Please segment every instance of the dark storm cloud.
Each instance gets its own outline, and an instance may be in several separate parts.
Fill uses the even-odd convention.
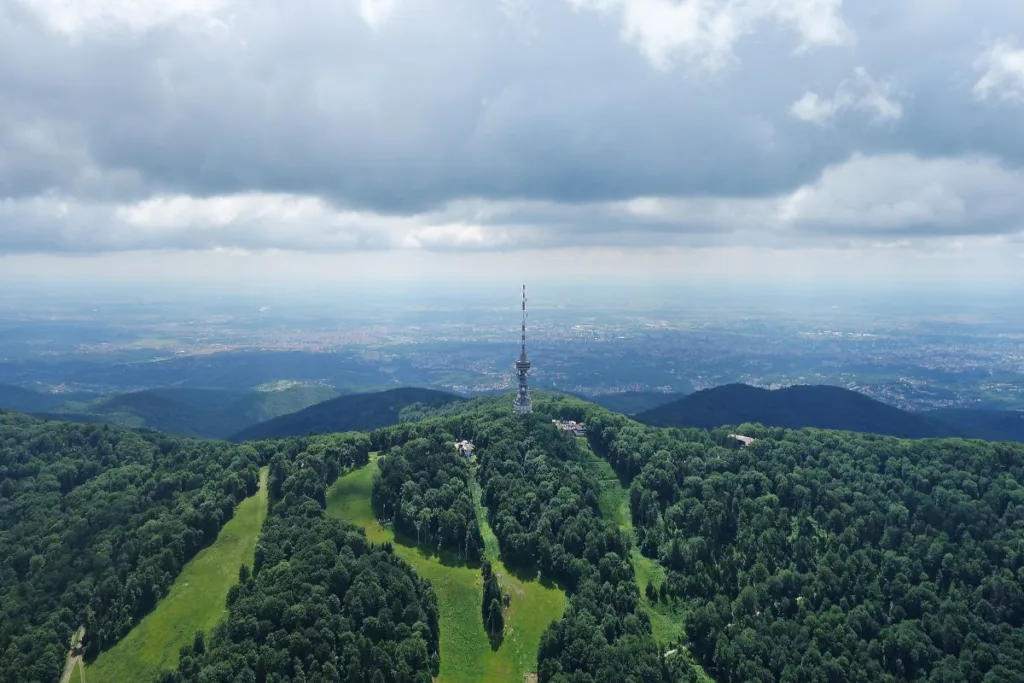
[[[1024,160],[1023,104],[1000,96],[980,97],[975,85],[986,75],[978,57],[998,42],[1024,38],[1024,6],[1013,3],[838,1],[706,3],[731,33],[683,24],[669,0],[532,0],[419,2],[355,0],[316,2],[183,0],[179,3],[41,0],[31,7],[20,0],[0,0],[0,195],[8,198],[0,250],[237,247],[314,248],[321,233],[334,248],[408,245],[431,248],[502,248],[587,243],[617,245],[729,240],[736,231],[774,232],[788,246],[822,233],[954,234],[1014,231],[1015,201],[985,189],[984,173],[995,173],[999,188],[1011,187]],[[122,209],[155,197],[269,194],[323,197],[325,206],[284,229],[270,224],[287,214],[287,201],[260,200],[224,221],[211,206],[187,205],[174,224],[153,231],[154,209],[129,221]],[[946,193],[919,187],[910,198],[838,187],[865,180],[853,171],[832,173],[856,154],[910,162],[872,167],[877,174],[916,172],[935,159],[953,158],[940,174]],[[645,196],[665,198],[656,212],[624,205]],[[498,203],[482,218],[459,204],[463,200]],[[74,205],[64,215],[38,207],[48,199]],[[833,212],[826,198],[836,194],[849,201]],[[991,158],[982,170],[956,159]],[[996,85],[1012,89],[1013,71]],[[328,211],[363,213],[341,220]]]

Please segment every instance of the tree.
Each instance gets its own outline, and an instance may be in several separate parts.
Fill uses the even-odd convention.
[[[489,606],[488,613],[488,622],[491,636],[502,633],[504,628],[504,623],[501,605],[497,599],[492,599]]]

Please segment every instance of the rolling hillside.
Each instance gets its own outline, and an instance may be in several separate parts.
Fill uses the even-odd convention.
[[[977,438],[995,441],[1024,441],[1024,411],[987,410],[964,408],[948,408],[921,413],[926,417],[944,422],[956,429],[959,433],[968,438]]]
[[[83,394],[72,395],[66,394],[43,393],[17,386],[0,384],[0,408],[26,413],[44,412],[52,410],[69,400],[85,398]]]
[[[0,387],[0,406],[32,414],[40,418],[79,422],[104,422],[127,428],[148,428],[180,436],[224,439],[245,428],[279,416],[292,413],[337,396],[339,392],[329,386],[284,384],[249,391],[185,388],[161,388],[99,397],[59,395],[39,393],[17,387]]]
[[[593,402],[612,411],[628,415],[633,415],[657,408],[682,398],[685,394],[679,393],[666,393],[650,391],[628,391],[619,393],[605,394],[582,398]]]
[[[939,420],[893,407],[856,392],[833,386],[794,386],[776,390],[769,390],[741,384],[731,384],[697,392],[673,402],[637,415],[638,421],[655,426],[697,427],[710,428],[725,425],[739,425],[746,422],[789,428],[812,427],[883,434],[908,438],[944,437],[960,436],[959,430]]]
[[[316,404],[292,414],[281,416],[242,430],[231,437],[232,441],[244,441],[304,435],[312,433],[326,433],[359,430],[370,430],[398,423],[399,412],[404,408],[414,404],[437,407],[465,399],[457,395],[436,390],[407,387],[372,393],[346,395]]]

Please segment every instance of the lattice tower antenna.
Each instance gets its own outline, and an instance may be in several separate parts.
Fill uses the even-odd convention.
[[[514,409],[517,415],[527,415],[532,413],[532,407],[528,385],[528,374],[532,364],[527,357],[526,340],[527,308],[526,288],[524,283],[522,291],[522,315],[521,338],[521,354],[515,365],[518,384],[518,391],[514,403]]]

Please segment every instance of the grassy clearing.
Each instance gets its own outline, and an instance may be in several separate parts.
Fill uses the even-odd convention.
[[[85,683],[84,671],[80,660],[75,662],[75,664],[70,675],[69,683]]]
[[[560,616],[565,596],[555,588],[547,588],[535,582],[522,583],[510,578],[501,563],[492,561],[496,570],[505,573],[505,585],[511,590],[513,597],[508,616],[506,637],[497,651],[492,649],[481,619],[482,581],[479,567],[466,565],[449,553],[427,555],[415,546],[415,541],[402,537],[396,539],[392,529],[378,523],[370,507],[370,493],[377,468],[375,455],[370,464],[340,478],[329,490],[327,496],[327,514],[363,526],[369,540],[375,543],[392,542],[397,555],[412,565],[420,576],[430,581],[438,597],[441,630],[440,635],[441,667],[437,682],[456,683],[483,681],[521,681],[525,672],[534,670],[540,634],[551,620]],[[497,558],[496,538],[493,550],[488,546],[488,557]],[[484,538],[493,537],[489,527],[483,527]]]
[[[521,680],[523,673],[535,671],[539,644],[542,633],[551,622],[561,617],[565,607],[565,594],[560,588],[547,581],[522,581],[509,572],[501,560],[498,541],[487,520],[487,510],[482,506],[480,485],[473,479],[473,494],[477,504],[477,514],[485,547],[486,557],[491,561],[493,570],[497,573],[500,582],[512,598],[505,618],[509,625],[499,652],[505,649],[513,664],[510,676],[505,676],[502,680]],[[493,680],[504,674],[500,671],[495,671]]]
[[[115,647],[101,654],[87,670],[91,683],[121,683],[127,681],[152,681],[158,678],[162,670],[176,666],[180,647],[191,642],[197,630],[210,631],[226,613],[226,599],[228,591],[237,581],[240,564],[252,565],[256,545],[267,510],[267,468],[260,473],[260,487],[258,493],[239,504],[232,519],[225,524],[214,543],[201,551],[185,566],[166,597]]]

